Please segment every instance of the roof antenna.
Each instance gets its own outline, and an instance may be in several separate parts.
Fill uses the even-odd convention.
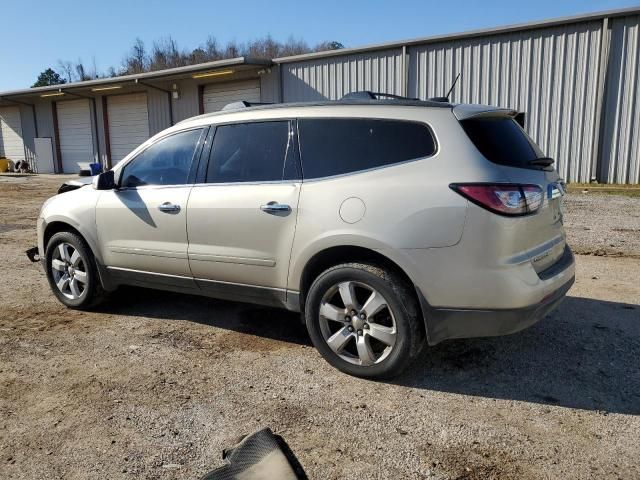
[[[448,100],[461,74],[459,72],[445,97],[446,97]]]
[[[450,102],[449,97],[453,90],[457,82],[460,77],[460,73],[458,73],[451,87],[447,93],[446,96],[429,98],[429,100],[437,102],[449,103]]]

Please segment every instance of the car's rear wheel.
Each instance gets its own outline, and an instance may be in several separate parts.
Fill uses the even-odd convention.
[[[71,308],[84,309],[92,307],[103,300],[105,293],[101,286],[94,257],[90,249],[84,240],[76,234],[71,232],[59,232],[52,236],[47,245],[46,249],[45,260],[47,277],[52,291],[61,303]]]
[[[334,266],[321,274],[313,283],[308,293],[305,304],[305,319],[312,340],[317,349],[330,364],[348,374],[369,378],[389,378],[397,375],[418,356],[424,343],[423,330],[415,298],[406,282],[396,273],[375,265],[351,263]]]

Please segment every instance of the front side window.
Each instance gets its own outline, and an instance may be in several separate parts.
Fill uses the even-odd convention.
[[[218,126],[214,136],[206,178],[206,183],[265,182],[282,180],[289,177],[287,171],[292,163],[292,148],[288,148],[290,140],[288,121],[270,121]]]
[[[429,128],[424,124],[409,121],[378,119],[344,119],[328,118],[326,119],[302,119],[298,121],[303,173],[305,179],[319,178],[365,170],[430,156],[435,153],[435,141]]]
[[[121,187],[135,187],[149,185],[182,185],[187,183],[190,169],[202,130],[196,129],[178,133],[162,139],[147,148],[124,167],[120,183]]]

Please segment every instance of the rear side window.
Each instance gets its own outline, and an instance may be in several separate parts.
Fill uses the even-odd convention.
[[[527,165],[529,161],[545,156],[537,146],[528,136],[515,120],[509,117],[482,117],[460,121],[463,129],[479,151],[490,161],[502,165],[524,168],[537,168]]]
[[[289,121],[270,121],[241,124],[224,125],[216,127],[206,178],[206,183],[262,182],[283,180],[295,176],[288,173],[289,167],[293,168],[292,149],[289,144],[291,140]]]
[[[348,173],[380,167],[433,155],[435,151],[435,141],[429,128],[424,124],[406,121],[378,119],[300,119],[298,123],[302,158],[303,174],[306,179],[317,178]]]

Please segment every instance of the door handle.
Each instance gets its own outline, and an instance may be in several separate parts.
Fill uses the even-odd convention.
[[[290,212],[291,208],[290,206],[285,204],[281,204],[273,201],[260,206],[260,208],[263,212],[270,213]]]
[[[164,203],[158,206],[158,209],[163,212],[168,213],[172,213],[179,212],[181,208],[180,205],[169,203],[171,202],[164,202]]]

